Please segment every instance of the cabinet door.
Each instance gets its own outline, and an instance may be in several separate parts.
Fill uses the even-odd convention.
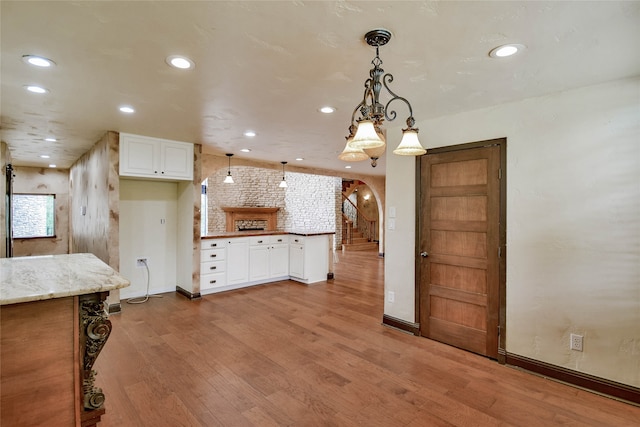
[[[237,239],[230,239],[227,243],[227,284],[230,285],[249,282],[249,240],[246,238],[239,238]]]
[[[262,245],[258,246],[250,246],[249,251],[249,277],[250,281],[267,279],[269,276],[269,258],[270,254],[268,245]]]
[[[160,147],[161,151],[161,175],[168,178],[183,179],[191,180],[193,177],[193,165],[194,161],[193,154],[193,144],[178,142],[163,141]]]
[[[304,279],[304,245],[298,244],[291,244],[289,254],[289,275],[297,278]]]
[[[270,247],[270,278],[280,277],[284,277],[289,275],[289,244],[275,244]]]
[[[120,175],[129,176],[156,176],[159,172],[160,153],[157,149],[157,144],[155,140],[134,135],[120,134]]]

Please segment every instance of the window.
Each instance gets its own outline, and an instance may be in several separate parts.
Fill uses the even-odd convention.
[[[12,230],[13,238],[55,237],[55,226],[54,222],[55,212],[55,195],[48,194],[44,195],[40,194],[14,194],[12,197]]]

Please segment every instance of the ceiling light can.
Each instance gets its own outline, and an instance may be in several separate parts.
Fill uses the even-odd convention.
[[[525,46],[521,44],[507,44],[499,46],[494,48],[489,52],[489,56],[493,58],[502,58],[512,56],[521,51],[525,49]]]

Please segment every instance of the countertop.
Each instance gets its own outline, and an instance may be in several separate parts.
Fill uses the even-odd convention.
[[[76,254],[24,257],[6,258],[0,258],[0,305],[4,305],[43,300],[108,291],[129,286],[130,282],[121,276],[109,266],[92,254],[86,253]]]
[[[335,234],[335,231],[317,230],[273,230],[269,231],[265,230],[250,230],[248,231],[224,232],[202,236],[200,237],[203,239],[229,238],[234,237],[249,237],[253,236],[276,235],[282,235],[287,234],[303,236],[329,235]]]

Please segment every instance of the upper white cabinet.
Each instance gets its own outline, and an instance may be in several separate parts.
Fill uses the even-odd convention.
[[[193,144],[130,134],[120,133],[120,149],[119,153],[120,167],[120,176],[174,180],[193,180]]]

